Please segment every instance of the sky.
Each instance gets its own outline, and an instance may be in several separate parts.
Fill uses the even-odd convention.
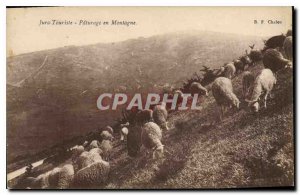
[[[7,9],[7,56],[55,48],[72,45],[87,45],[91,44],[123,41],[128,39],[142,37],[149,37],[155,35],[181,31],[209,31],[247,35],[263,36],[265,37],[285,33],[292,25],[292,7],[49,7],[47,8],[13,8]],[[112,20],[125,21],[133,21],[137,25],[127,26],[101,25],[97,26],[93,25],[86,26],[78,25],[80,20],[95,21],[108,21],[110,24]],[[40,20],[44,21],[61,20],[69,20],[73,22],[73,25],[40,25]],[[281,24],[268,24],[268,20],[276,21],[281,21]],[[263,24],[259,24],[261,20],[265,20]],[[258,24],[254,24],[254,20],[257,20]]]

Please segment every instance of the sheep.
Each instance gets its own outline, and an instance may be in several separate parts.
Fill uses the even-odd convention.
[[[220,106],[221,110],[220,120],[223,116],[226,108],[228,105],[229,107],[233,106],[239,109],[239,106],[240,102],[236,95],[233,93],[233,89],[231,80],[225,77],[220,77],[216,79],[215,80],[212,85],[212,93],[215,99],[217,104]]]
[[[51,171],[49,172],[48,177],[49,188],[51,188],[55,189],[57,187],[59,178],[59,173],[61,169],[62,168],[55,167],[57,168],[55,168]]]
[[[233,62],[236,69],[236,73],[243,72],[245,68],[245,66],[243,62],[239,59],[235,60],[233,61],[235,62]]]
[[[292,31],[293,30],[289,29],[286,34],[286,37],[291,36],[293,35]]]
[[[248,102],[248,106],[255,112],[258,112],[259,110],[259,105],[258,101],[259,101],[261,94],[262,96],[263,91],[265,91],[264,100],[263,98],[264,104],[264,108],[268,107],[266,106],[267,98],[273,88],[276,83],[276,79],[273,73],[270,69],[263,69],[260,73],[256,78],[254,82],[252,92],[251,99],[246,99],[246,102]]]
[[[153,116],[154,122],[158,124],[161,128],[165,130],[169,130],[168,124],[167,123],[168,111],[166,109],[166,105],[164,102],[160,105],[156,105],[153,110]]]
[[[60,189],[65,189],[69,188],[73,181],[74,173],[74,169],[73,165],[69,164],[67,164],[63,166],[58,173],[58,179],[57,188]]]
[[[85,142],[81,145],[84,147],[87,147],[89,142],[88,141],[83,141]]]
[[[135,117],[135,124],[138,125],[143,125],[145,123],[153,120],[153,111],[149,109],[143,109],[145,110],[141,110],[138,112],[137,113]]]
[[[234,61],[234,65],[236,69],[236,73],[243,72],[245,69],[246,65],[249,65],[251,63],[250,59],[247,54],[246,52],[246,55],[240,57],[239,59],[235,60]]]
[[[34,189],[34,186],[36,182],[36,178],[34,177],[24,177],[23,181],[22,182],[23,185],[21,185],[25,187],[23,188],[30,189]]]
[[[178,99],[179,97],[183,98],[183,92],[179,89],[178,89],[174,91],[174,95],[177,94],[178,94]]]
[[[100,145],[100,148],[103,152],[103,158],[107,160],[111,159],[110,158],[111,153],[113,148],[112,142],[108,140],[103,140]]]
[[[45,177],[46,175],[44,174],[42,174],[37,177],[26,177],[23,182],[25,186],[26,189],[44,189],[48,187],[49,185],[46,181]]]
[[[86,162],[90,159],[88,159],[89,153],[90,152],[86,151],[82,153],[76,160],[74,164],[76,170],[78,170],[88,165],[88,162]]]
[[[266,50],[263,56],[263,63],[265,68],[269,69],[274,73],[275,73],[281,69],[282,69],[286,67],[291,66],[291,61],[285,59],[279,51],[275,49],[270,49]]]
[[[131,124],[128,122],[124,123],[126,124],[120,124],[121,129],[123,127],[127,127]]]
[[[58,183],[59,175],[59,170],[60,172],[61,168],[54,168],[54,169],[42,174],[41,174],[35,178],[33,177],[29,177],[25,179],[25,183],[27,184],[26,188],[27,187],[34,189],[43,189],[56,188]]]
[[[177,103],[181,103],[183,99],[184,95],[182,91],[180,89],[176,89],[173,93],[173,98],[176,93],[178,97],[177,102]]]
[[[120,124],[121,129],[120,133],[121,135],[120,140],[123,141],[125,140],[125,137],[127,137],[129,130],[127,127],[130,125],[129,122],[124,123],[126,124]]]
[[[156,123],[152,122],[147,122],[149,123],[145,123],[142,127],[142,134],[141,132],[142,143],[146,148],[154,150],[153,151],[153,158],[154,160],[157,156],[160,157],[163,155],[164,150],[164,146],[161,142],[162,136],[162,132],[160,128]]]
[[[32,188],[37,189],[47,189],[49,187],[48,178],[49,175],[51,171],[47,172],[43,174],[40,175],[34,179],[32,184],[33,184]]]
[[[170,96],[172,96],[172,99],[176,93],[178,98],[177,100],[177,104],[176,107],[177,105],[176,109],[180,106],[183,101],[184,96],[183,92],[179,89],[176,90],[172,93],[174,94]],[[168,103],[167,105],[166,103],[166,108],[168,108],[168,109],[172,107],[172,103]]]
[[[88,147],[87,150],[90,150],[94,148],[99,148],[100,143],[99,142],[98,140],[95,140],[91,141],[91,142]]]
[[[252,66],[257,64],[261,59],[262,61],[262,52],[259,50],[251,50],[249,54],[249,56],[251,63],[248,65],[252,65]]]
[[[111,134],[115,133],[113,132],[113,128],[109,126],[106,126],[103,130],[107,131]]]
[[[243,97],[246,98],[248,96],[250,88],[254,82],[255,78],[253,74],[249,71],[245,71],[243,75],[242,83],[243,89],[242,87]]]
[[[287,36],[283,44],[283,47],[285,55],[288,60],[293,61],[293,47],[292,36],[288,36],[288,38]]]
[[[227,79],[232,79],[234,76],[236,72],[236,69],[233,63],[232,62],[227,64],[226,64],[224,68],[224,77],[229,78]]]
[[[183,92],[179,89],[174,90],[176,89],[174,89],[172,92],[168,93],[167,99],[173,99],[176,94],[177,96],[177,100],[175,109],[177,109],[181,104],[183,100],[184,96]],[[168,102],[167,104],[166,102],[166,109],[168,110],[172,108],[172,102]],[[151,105],[150,109],[152,109],[157,105]],[[173,111],[172,109],[170,112]]]
[[[251,63],[251,61],[248,55],[247,50],[246,51],[246,55],[245,55],[241,57],[240,56],[240,60],[245,64],[243,65],[246,65]]]
[[[102,140],[111,140],[111,141],[115,138],[113,136],[109,131],[105,130],[101,132],[100,136]]]
[[[103,184],[107,181],[110,169],[110,166],[108,162],[102,160],[93,163],[81,169],[74,175],[74,179],[73,186],[75,188],[84,188],[99,187],[99,185]]]
[[[103,151],[99,148],[92,148],[90,151],[89,149],[89,153],[95,153],[101,155],[103,154]]]
[[[71,148],[72,155],[71,158],[73,162],[81,153],[85,151],[84,147],[80,145],[80,146],[77,145]]]
[[[101,161],[102,159],[102,158],[99,153],[95,152],[88,152],[86,151],[82,153],[78,158],[75,165],[76,165],[77,170],[79,170],[95,162]]]
[[[219,69],[217,69],[216,76],[218,77],[223,75],[225,70],[225,66],[228,64],[226,62],[222,67],[221,65]]]
[[[124,141],[127,136],[129,131],[127,127],[122,127],[121,131],[121,135],[120,140],[123,141]]]
[[[276,47],[282,48],[284,41],[286,37],[285,35],[276,35],[278,36],[274,36],[270,38],[265,42],[265,46],[263,50],[269,49],[273,49],[278,48]]]
[[[201,84],[197,82],[192,82],[194,83],[191,83],[190,87],[190,91],[192,95],[196,94],[208,96],[208,92],[206,88],[201,85]]]

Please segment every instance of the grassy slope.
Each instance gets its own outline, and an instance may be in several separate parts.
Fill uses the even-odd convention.
[[[222,123],[210,124],[215,119],[217,107],[211,94],[202,104],[203,111],[194,111],[178,112],[171,114],[169,120],[172,128],[169,132],[165,132],[163,140],[166,150],[165,158],[158,161],[153,161],[150,155],[142,151],[140,157],[132,160],[127,158],[125,149],[122,145],[115,148],[115,154],[112,163],[113,170],[111,172],[110,180],[104,188],[216,188],[266,186],[293,186],[294,166],[293,119],[292,86],[292,73],[285,70],[278,75],[278,83],[274,90],[274,98],[269,101],[267,110],[263,110],[257,115],[251,114],[245,107],[237,112],[230,111]],[[233,81],[235,91],[241,98],[241,76],[237,76]],[[257,73],[263,66],[255,66],[251,71]]]

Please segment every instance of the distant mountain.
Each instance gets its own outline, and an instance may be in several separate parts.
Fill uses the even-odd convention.
[[[113,124],[121,111],[101,111],[96,108],[96,101],[99,95],[104,92],[122,92],[130,94],[135,92],[146,93],[152,91],[160,91],[163,85],[168,84],[179,87],[185,79],[190,77],[195,72],[199,72],[203,65],[215,68],[244,54],[249,45],[255,43],[257,47],[262,47],[262,37],[244,36],[211,32],[191,32],[185,33],[181,32],[155,36],[148,38],[142,37],[121,42],[83,46],[71,46],[19,55],[7,58],[7,130],[8,158],[12,159],[21,155],[33,154],[73,136],[82,135],[90,131],[108,124]]]

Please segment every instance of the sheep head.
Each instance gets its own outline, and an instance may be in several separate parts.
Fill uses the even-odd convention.
[[[236,97],[234,97],[232,103],[232,104],[235,108],[239,109],[240,102],[238,98]]]
[[[247,99],[244,101],[248,102],[248,107],[250,107],[253,112],[258,112],[259,110],[259,99],[257,100],[249,100]]]
[[[153,159],[155,159],[163,157],[164,153],[164,145],[160,145],[160,146],[154,148],[153,155]]]
[[[292,61],[289,61],[287,65],[284,67],[287,69],[292,69],[293,68]]]
[[[208,96],[208,91],[209,90],[205,89],[205,96],[207,96],[208,98],[209,94]]]

